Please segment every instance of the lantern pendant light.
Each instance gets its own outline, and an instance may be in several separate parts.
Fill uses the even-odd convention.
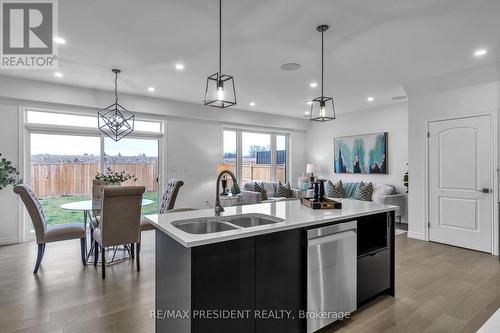
[[[222,4],[222,0],[219,0],[219,70],[217,73],[210,75],[207,79],[204,104],[210,106],[220,108],[224,108],[236,105],[236,96],[234,82],[234,77],[222,73]]]
[[[98,126],[99,130],[115,141],[119,141],[119,140],[133,132],[135,116],[129,111],[124,108],[118,103],[117,80],[118,74],[122,72],[118,69],[112,69],[112,71],[115,75],[115,87],[114,91],[115,97],[115,102],[106,108],[102,109],[98,112]]]
[[[317,31],[321,32],[321,96],[314,99],[311,105],[310,116],[310,120],[313,121],[324,122],[336,119],[335,111],[334,100],[333,98],[324,96],[324,32],[329,29],[329,25],[320,25],[317,27]]]

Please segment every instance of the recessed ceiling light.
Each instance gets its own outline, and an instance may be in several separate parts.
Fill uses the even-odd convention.
[[[148,91],[151,92],[155,92],[155,88],[153,87],[148,87]]]
[[[54,37],[53,41],[57,44],[66,44],[66,40],[64,38],[58,37]]]
[[[176,69],[180,71],[184,69],[184,65],[180,63],[177,63],[175,66]]]
[[[303,113],[306,115],[310,115],[310,111],[308,110],[307,110]]]
[[[282,65],[281,64],[280,68],[285,71],[293,71],[298,70],[301,66],[300,64],[296,63],[286,63]]]
[[[319,85],[315,82],[311,82],[310,85],[311,88],[315,88]]]
[[[257,104],[254,102],[250,102],[249,105],[253,107]]]
[[[310,100],[305,102],[307,103],[305,104],[309,105],[313,104],[313,101]]]
[[[58,78],[62,78],[63,77],[63,73],[59,72],[55,72],[54,75],[54,76]]]
[[[371,96],[367,98],[368,103],[369,102],[373,102],[374,101],[374,97]]]
[[[487,50],[485,49],[479,49],[474,52],[474,56],[479,57],[483,56],[487,54]]]

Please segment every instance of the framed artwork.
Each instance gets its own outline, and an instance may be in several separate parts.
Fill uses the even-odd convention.
[[[334,173],[340,173],[378,174],[388,174],[388,132],[379,133],[351,136],[334,138]]]

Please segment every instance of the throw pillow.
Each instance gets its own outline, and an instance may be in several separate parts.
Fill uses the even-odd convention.
[[[286,184],[286,186],[282,185],[282,184],[280,181],[277,185],[276,191],[275,193],[275,197],[279,197],[290,198],[292,197],[292,192],[291,187],[289,183]]]
[[[371,201],[372,199],[373,190],[373,186],[371,182],[367,184],[363,183],[365,182],[360,182],[357,187],[356,190],[355,194],[354,199],[365,201]]]
[[[343,198],[345,197],[344,188],[341,180],[340,180],[335,184],[334,184],[329,180],[326,187],[326,195],[327,197],[338,198]]]
[[[268,200],[267,193],[266,188],[265,190],[265,185],[263,183],[259,184],[256,181],[254,184],[254,191],[262,194],[262,200]]]

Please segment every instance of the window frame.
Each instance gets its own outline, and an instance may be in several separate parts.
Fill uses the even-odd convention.
[[[31,134],[41,134],[79,136],[100,137],[100,154],[99,171],[105,170],[104,151],[104,140],[106,135],[97,128],[62,125],[56,125],[32,123],[27,123],[27,115],[28,111],[86,116],[92,116],[96,115],[97,110],[64,110],[55,108],[51,109],[27,106],[19,106],[20,115],[19,120],[20,129],[19,134],[19,151],[20,165],[22,165],[22,179],[27,183],[31,183]],[[136,120],[140,121],[155,122],[160,123],[161,132],[154,132],[134,131],[126,138],[158,140],[158,200],[160,200],[164,186],[164,181],[162,175],[164,174],[166,138],[165,131],[167,121],[156,118],[150,118],[136,115]],[[29,218],[21,201],[19,204],[19,242],[35,239],[34,234],[30,233],[30,229],[28,226]]]
[[[242,147],[242,136],[244,132],[247,133],[266,134],[270,135],[271,161],[271,182],[277,182],[276,161],[276,147],[277,149],[276,140],[276,136],[285,136],[286,161],[285,168],[285,177],[284,184],[288,183],[290,180],[290,157],[291,153],[290,138],[290,133],[285,131],[259,129],[249,127],[249,128],[226,126],[222,126],[221,137],[221,164],[224,160],[224,131],[231,131],[236,132],[236,175],[235,175],[239,184],[242,182],[242,168],[243,164]]]

